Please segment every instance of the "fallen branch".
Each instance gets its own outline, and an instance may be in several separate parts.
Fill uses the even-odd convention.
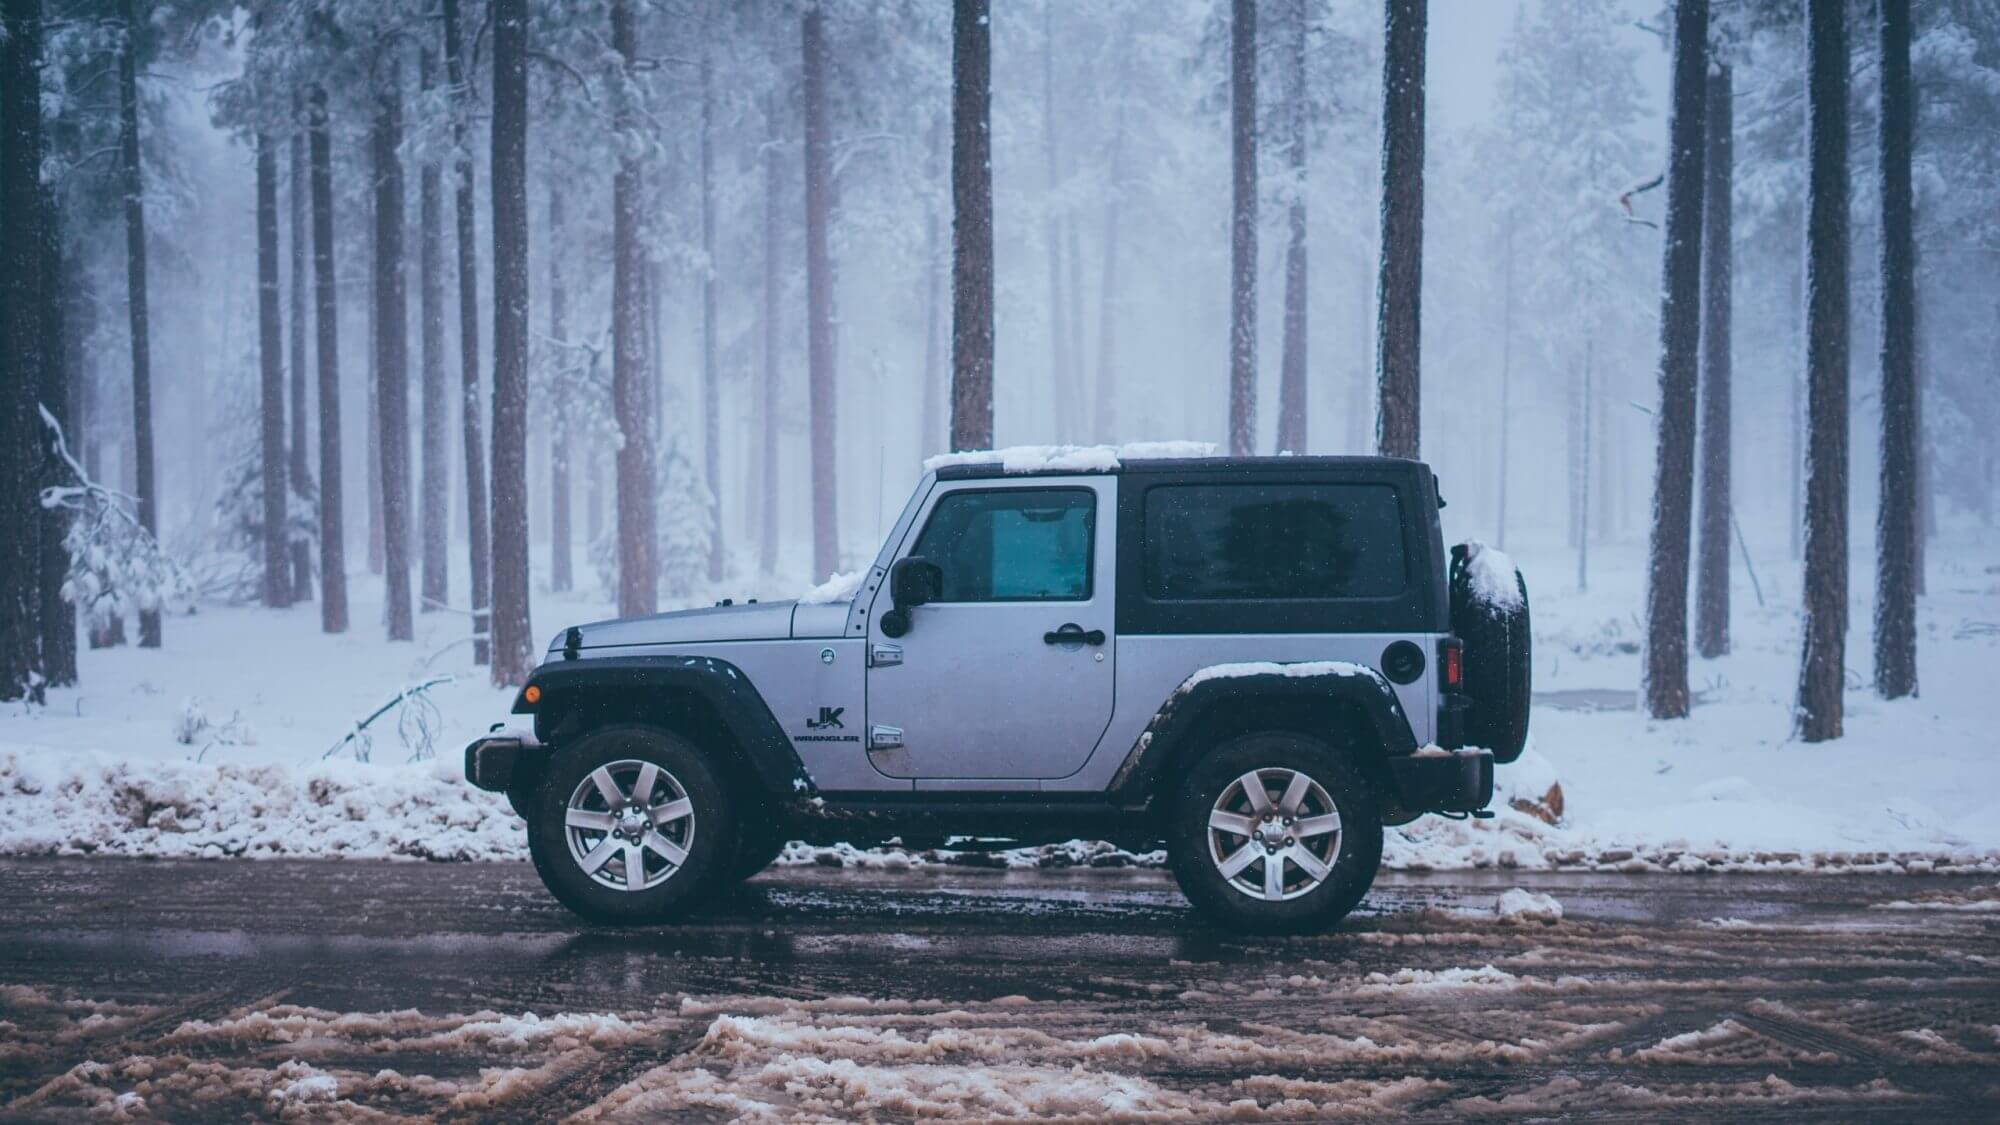
[[[409,746],[414,732],[418,744],[412,748],[411,762],[431,757],[437,714],[436,707],[424,696],[428,689],[455,681],[456,677],[449,674],[442,674],[405,687],[367,716],[355,724],[345,735],[323,754],[321,760],[327,760],[351,744],[355,747],[355,761],[364,763],[370,760],[371,739],[366,733],[368,728],[384,715],[408,702],[419,704],[421,708],[406,728],[405,717],[399,716],[398,733]]]

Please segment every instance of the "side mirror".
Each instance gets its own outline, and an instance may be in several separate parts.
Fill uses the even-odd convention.
[[[897,561],[891,568],[888,582],[893,607],[880,618],[883,632],[892,638],[906,634],[910,626],[909,610],[936,600],[941,596],[943,576],[941,568],[929,560],[915,555]]]

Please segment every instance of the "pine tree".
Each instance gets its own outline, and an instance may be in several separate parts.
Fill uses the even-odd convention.
[[[61,433],[69,431],[75,420],[70,328],[69,267],[63,251],[63,222],[54,187],[44,184],[40,193],[40,266],[42,359],[39,392],[39,408],[50,413]],[[63,596],[68,562],[65,543],[73,521],[70,513],[60,508],[43,508],[39,513],[37,536],[39,555],[35,578],[38,588],[37,624],[40,636],[40,667],[46,684],[56,687],[74,685],[78,679],[75,607]],[[40,454],[40,479],[44,487],[64,482],[66,467],[54,435],[43,425],[35,437]]]
[[[421,533],[421,610],[448,608],[449,584],[448,574],[450,469],[448,464],[450,409],[446,383],[444,344],[445,321],[441,170],[436,160],[425,157],[419,169],[419,235],[421,459],[421,481],[418,522]],[[434,56],[427,47],[419,52],[422,86],[427,92],[433,85]]]
[[[313,268],[319,412],[319,508],[322,631],[329,633],[344,633],[348,626],[344,541],[337,299],[331,157],[327,95],[322,87],[311,91],[307,131],[313,244]]]
[[[571,508],[571,404],[568,396],[558,395],[550,408],[551,449],[549,462],[551,498],[551,590],[566,593],[573,587],[573,566]],[[548,306],[549,337],[556,342],[566,341],[568,332],[567,292],[562,267],[564,239],[563,190],[556,174],[549,175],[547,196],[549,237],[547,253],[549,293]]]
[[[619,613],[628,616],[655,612],[658,606],[657,513],[653,396],[651,391],[643,253],[639,243],[639,209],[642,190],[640,161],[629,153],[620,156],[613,187],[613,401],[620,438],[617,448],[617,559]],[[636,27],[629,0],[613,0],[611,11],[611,45],[628,74],[637,58]],[[638,109],[629,102],[634,95],[626,87],[616,128],[627,130],[636,127]]]
[[[262,600],[268,608],[290,605],[291,552],[286,531],[289,494],[285,440],[285,379],[280,301],[276,153],[270,137],[261,131],[254,137],[260,382],[261,462],[259,480],[262,498]]]
[[[1647,595],[1647,628],[1644,682],[1647,711],[1656,719],[1686,717],[1690,707],[1687,670],[1687,611],[1698,366],[1701,323],[1700,307],[1707,74],[1708,0],[1682,0],[1675,7],[1667,185],[1668,194],[1663,253],[1656,457]]]
[[[1075,388],[1075,362],[1077,357],[1070,345],[1063,292],[1063,269],[1061,203],[1062,177],[1057,128],[1058,108],[1055,86],[1055,4],[1043,4],[1042,85],[1042,131],[1045,178],[1042,235],[1047,260],[1050,362],[1048,371],[1053,409],[1052,435],[1057,443],[1069,444],[1075,411],[1072,401]]]
[[[1420,317],[1422,253],[1425,71],[1427,0],[1385,0],[1381,231],[1377,292],[1376,369],[1377,392],[1376,445],[1380,455],[1413,458],[1420,456]]]
[[[779,260],[779,236],[782,214],[780,191],[778,97],[770,91],[764,99],[767,134],[763,162],[764,211],[762,237],[763,259],[762,355],[760,414],[763,428],[759,451],[763,492],[760,516],[760,574],[773,575],[777,565],[780,489],[778,475],[780,434],[779,415],[782,385],[780,317],[782,305]]]
[[[1847,607],[1847,481],[1849,282],[1848,44],[1845,0],[1811,0],[1807,7],[1807,115],[1808,187],[1806,238],[1806,370],[1808,401],[1804,598],[1804,640],[1796,715],[1797,734],[1806,743],[1837,739],[1842,733]]]
[[[1230,50],[1232,168],[1231,283],[1229,407],[1229,446],[1232,456],[1247,456],[1256,452],[1257,272],[1257,85],[1256,8],[1254,0],[1233,0]]]
[[[987,0],[953,0],[953,136],[952,165],[953,208],[953,365],[951,447],[955,451],[991,448],[993,444],[993,254],[990,113],[990,24]],[[808,90],[808,140],[811,145],[812,97]],[[816,570],[826,574],[832,567],[822,561]]]
[[[808,365],[814,574],[823,576],[839,568],[839,543],[836,460],[837,420],[836,356],[833,317],[833,267],[828,243],[835,188],[828,115],[827,66],[823,9],[816,0],[808,5],[800,22],[804,111],[804,157],[808,338]],[[960,4],[977,2],[983,11],[983,0],[959,0]]]
[[[461,364],[461,415],[470,571],[470,597],[473,614],[475,663],[488,663],[490,647],[490,571],[493,551],[489,523],[490,508],[482,420],[485,405],[481,391],[477,252],[474,177],[466,120],[473,97],[465,72],[458,0],[442,0],[443,33],[446,76],[456,108],[452,121],[452,137],[456,158],[453,176]]]
[[[718,582],[723,578],[724,548],[720,507],[721,487],[720,374],[717,357],[717,262],[715,254],[716,210],[714,160],[714,124],[715,108],[713,64],[705,49],[700,65],[700,120],[699,133],[701,242],[705,261],[701,279],[702,333],[702,360],[703,476],[709,504],[708,518],[712,529],[706,568],[710,582]],[[714,35],[713,28],[705,25],[702,31],[705,43]]]
[[[1310,0],[1291,0],[1291,26],[1286,29],[1285,54],[1287,81],[1285,115],[1285,157],[1288,174],[1287,225],[1283,334],[1280,374],[1277,450],[1305,454],[1308,440],[1307,352],[1308,340],[1308,229],[1306,205],[1308,129],[1310,106],[1307,75],[1308,41],[1311,23]]]
[[[381,59],[376,76],[375,114],[370,137],[371,171],[374,187],[375,403],[379,454],[387,637],[391,640],[413,640],[410,553],[407,299],[405,289],[403,239],[405,216],[403,175],[399,153],[403,133],[399,62],[393,48]]]
[[[528,14],[526,0],[493,0],[493,90],[491,152],[494,260],[494,322],[492,585],[492,677],[495,684],[512,686],[524,682],[531,668],[533,643],[529,603],[527,489],[525,457],[527,440],[528,217],[526,179]]]
[[[1880,495],[1877,525],[1877,578],[1874,629],[1876,690],[1885,699],[1917,694],[1915,606],[1919,579],[1915,246],[1912,219],[1912,150],[1915,100],[1911,77],[1910,0],[1880,0],[1879,31],[1882,66],[1879,135],[1882,306],[1880,359],[1882,386]]]
[[[310,471],[307,431],[307,322],[308,217],[305,112],[303,93],[294,89],[290,116],[294,126],[288,144],[288,219],[289,231],[288,346],[289,420],[287,476],[295,496],[317,502]],[[312,601],[312,562],[310,544],[294,541],[291,592],[294,600]]]
[[[138,517],[144,530],[157,538],[157,490],[155,476],[150,353],[150,325],[147,280],[147,257],[143,175],[140,156],[137,82],[139,25],[133,0],[122,0],[123,38],[119,58],[120,122],[119,153],[126,233],[128,295]],[[154,607],[139,611],[140,647],[159,647],[162,642],[161,612]]]
[[[1705,171],[1700,387],[1700,496],[1695,638],[1697,651],[1705,658],[1716,658],[1729,652],[1730,584],[1730,541],[1733,512],[1731,484],[1732,372],[1733,79],[1730,65],[1714,67],[1708,78]]]
[[[36,407],[43,362],[42,202],[39,175],[42,151],[39,71],[43,31],[39,0],[9,0],[0,12],[0,123],[0,215],[6,219],[8,234],[0,240],[0,375],[0,701],[41,698],[43,679],[38,630],[39,516],[35,499],[42,468],[40,422]]]

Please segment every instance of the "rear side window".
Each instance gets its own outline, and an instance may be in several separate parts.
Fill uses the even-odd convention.
[[[1157,486],[1145,492],[1143,511],[1145,589],[1149,599],[1168,601],[1237,600],[1293,600],[1390,597],[1404,593],[1407,583],[1404,530],[1396,489],[1385,484],[1245,484]]]
[[[1091,596],[1091,566],[1096,494],[1087,489],[1004,489],[952,492],[938,502],[912,553],[938,563],[943,575],[942,602],[1086,600]]]

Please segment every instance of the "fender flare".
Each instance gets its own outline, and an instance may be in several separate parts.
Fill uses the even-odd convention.
[[[735,743],[750,774],[766,793],[792,796],[812,792],[811,781],[789,739],[749,678],[735,665],[711,656],[649,654],[550,661],[537,667],[514,700],[513,713],[535,715],[535,734],[545,743],[553,740],[570,717],[600,712],[607,718],[634,717],[644,720],[671,714],[677,708],[705,708]],[[538,693],[534,703],[527,699],[531,688]]]
[[[1111,792],[1127,800],[1148,798],[1167,771],[1197,748],[1189,744],[1200,735],[1205,718],[1220,709],[1228,711],[1275,703],[1338,708],[1362,722],[1362,734],[1380,748],[1382,760],[1413,754],[1417,748],[1411,726],[1390,682],[1373,668],[1342,660],[1292,663],[1219,664],[1194,671],[1168,695],[1135,742],[1111,782]]]

